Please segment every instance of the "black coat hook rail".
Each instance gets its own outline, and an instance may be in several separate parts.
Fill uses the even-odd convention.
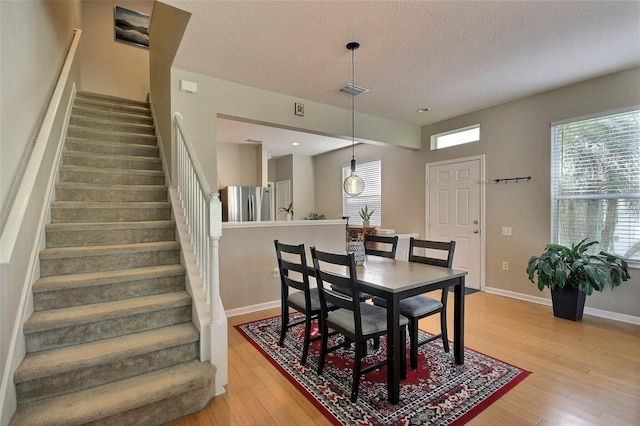
[[[532,178],[531,176],[526,176],[524,177],[505,178],[503,179],[494,179],[494,181],[496,184],[502,182],[507,183],[510,181],[514,181],[517,183],[521,180],[529,182]]]

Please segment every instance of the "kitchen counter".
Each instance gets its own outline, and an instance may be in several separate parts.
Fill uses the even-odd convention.
[[[309,226],[316,226],[339,225],[346,226],[346,220],[341,219],[329,220],[302,220],[280,221],[263,221],[241,222],[222,222],[222,229],[246,228],[280,227]]]

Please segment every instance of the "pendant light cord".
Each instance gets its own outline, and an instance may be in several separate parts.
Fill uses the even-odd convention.
[[[355,73],[354,68],[355,70],[354,54],[355,48],[351,49],[352,63],[352,89],[351,87],[352,95],[351,93],[352,100],[351,104],[352,110],[352,160],[355,160],[355,91],[354,93],[355,87]]]

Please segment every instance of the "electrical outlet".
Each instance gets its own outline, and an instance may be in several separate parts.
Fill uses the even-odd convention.
[[[503,261],[502,264],[502,270],[506,271],[509,270],[509,262],[507,261]]]
[[[512,228],[510,227],[502,227],[502,235],[505,236],[511,236],[512,234]]]
[[[273,274],[274,277],[278,277],[280,276],[279,269],[278,267],[274,267]]]

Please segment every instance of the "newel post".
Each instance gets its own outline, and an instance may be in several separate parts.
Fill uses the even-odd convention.
[[[206,293],[206,300],[210,305],[211,311],[211,322],[220,321],[221,317],[220,309],[222,306],[217,306],[220,298],[219,277],[219,240],[222,234],[222,206],[218,193],[210,193],[209,238],[209,250],[210,256],[209,260],[211,267]]]

